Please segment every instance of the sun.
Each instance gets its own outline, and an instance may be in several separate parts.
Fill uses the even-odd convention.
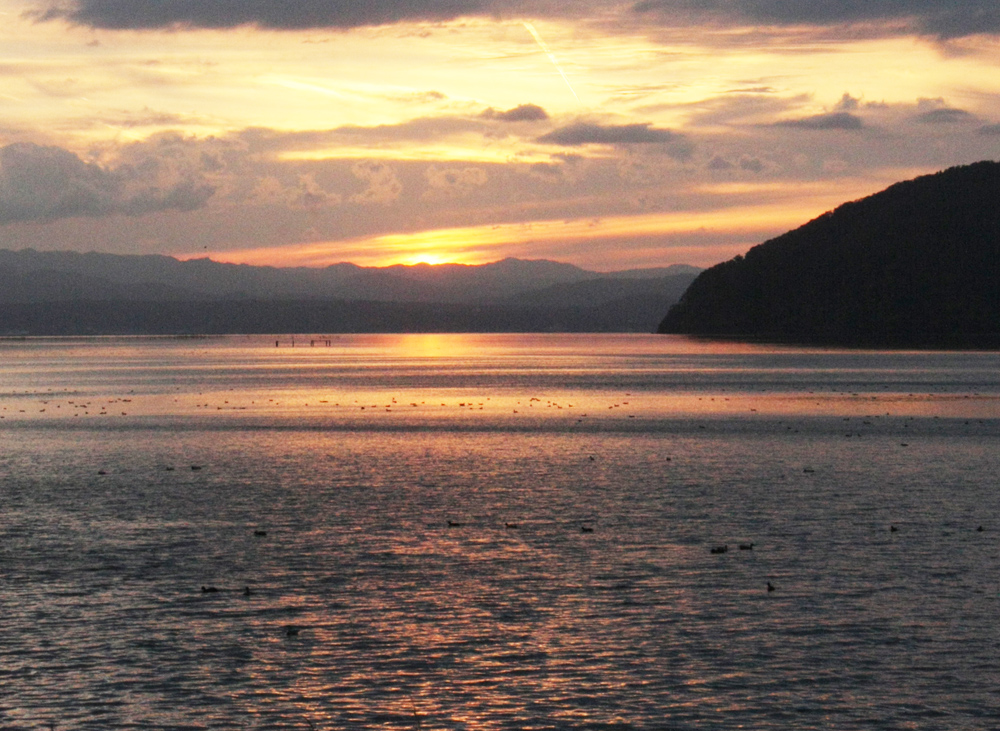
[[[401,258],[398,263],[408,266],[421,265],[427,265],[434,266],[457,263],[454,257],[442,254],[426,253],[420,253]]]

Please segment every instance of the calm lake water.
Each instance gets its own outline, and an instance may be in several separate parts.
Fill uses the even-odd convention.
[[[664,335],[378,335],[311,338],[267,337],[35,339],[0,342],[0,729],[993,729],[1000,718],[1000,354],[820,350],[697,342]]]

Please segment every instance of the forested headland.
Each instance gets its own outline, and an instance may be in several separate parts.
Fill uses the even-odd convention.
[[[791,342],[861,346],[918,347],[995,347],[1000,344],[1000,163],[985,161],[898,183],[875,195],[843,205],[794,230],[750,249],[747,253],[701,272],[659,325],[658,332]]]

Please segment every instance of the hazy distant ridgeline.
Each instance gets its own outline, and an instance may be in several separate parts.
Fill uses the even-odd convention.
[[[663,311],[676,301],[700,270],[683,265],[600,274],[557,262],[509,259],[481,266],[427,265],[366,268],[344,263],[324,268],[281,268],[226,264],[205,259],[182,261],[167,256],[129,256],[89,253],[0,250],[0,333],[41,334],[336,332],[460,331],[653,331]]]
[[[843,205],[797,229],[755,247],[747,253],[702,272],[657,329],[662,332],[854,345],[973,347],[1000,345],[1000,162],[981,162],[896,184],[875,195]]]

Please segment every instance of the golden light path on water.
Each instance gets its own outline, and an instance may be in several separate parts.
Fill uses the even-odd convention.
[[[415,420],[446,424],[459,421],[470,425],[500,419],[510,425],[543,421],[588,424],[627,419],[653,420],[679,416],[793,416],[989,418],[997,414],[999,394],[965,391],[945,382],[927,391],[900,390],[881,366],[879,380],[869,382],[870,366],[830,368],[825,384],[814,366],[777,362],[767,367],[768,387],[757,392],[747,387],[744,359],[784,352],[772,346],[631,336],[651,349],[634,357],[617,351],[620,338],[605,336],[598,352],[576,350],[580,336],[424,334],[381,336],[298,336],[229,338],[212,343],[213,356],[207,363],[191,363],[191,356],[199,354],[199,345],[176,351],[176,362],[130,357],[129,352],[140,352],[148,341],[124,339],[95,341],[119,349],[114,360],[102,369],[121,381],[155,379],[158,373],[174,368],[195,383],[201,370],[213,374],[192,393],[190,382],[174,391],[159,384],[149,391],[105,392],[90,398],[43,398],[45,391],[9,395],[0,413],[4,417],[48,420],[71,417],[189,417],[304,418],[345,426],[412,424]],[[599,382],[624,365],[639,389],[575,388],[575,382]],[[68,342],[60,355],[90,367],[92,344]],[[39,367],[28,350],[21,365],[15,357],[6,359],[5,373],[27,377]],[[238,371],[244,382],[239,389],[211,387],[216,374]],[[842,356],[865,359],[865,351],[839,351]],[[934,370],[921,371],[917,378],[934,378]],[[880,356],[876,351],[867,357],[877,367]],[[523,387],[541,377],[541,388]],[[811,390],[801,390],[800,384],[808,380]],[[699,354],[716,356],[700,363]],[[72,368],[63,377],[73,379]]]

